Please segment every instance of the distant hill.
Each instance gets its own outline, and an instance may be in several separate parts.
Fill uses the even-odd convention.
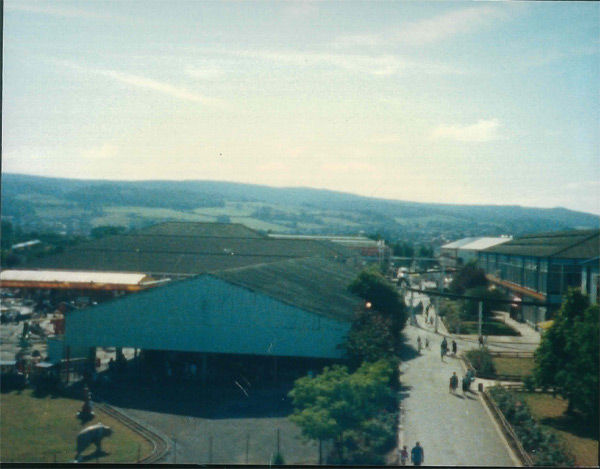
[[[257,230],[285,233],[318,234],[381,234],[390,239],[404,239],[418,242],[445,241],[467,236],[517,235],[546,231],[600,227],[600,216],[559,208],[546,209],[512,206],[449,205],[386,200],[312,188],[278,188],[247,184],[212,181],[133,181],[79,180],[8,174],[2,174],[2,216],[25,229],[36,230],[55,230],[86,234],[95,226],[112,225],[136,228],[168,220],[239,222]]]

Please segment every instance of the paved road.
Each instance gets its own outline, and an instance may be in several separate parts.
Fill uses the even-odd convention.
[[[461,378],[464,372],[458,358],[446,357],[443,363],[440,357],[440,347],[442,336],[424,328],[422,317],[418,316],[419,326],[406,326],[404,335],[407,341],[404,351],[401,380],[403,384],[401,445],[407,445],[410,450],[418,440],[425,449],[425,465],[498,466],[516,466],[518,462],[511,454],[488,410],[484,407],[476,391],[463,397],[462,392],[452,395],[448,391],[449,378],[455,370]],[[430,342],[430,350],[424,350],[420,356],[416,350],[418,335],[424,342],[427,337]],[[473,344],[458,340],[459,349],[470,348]]]

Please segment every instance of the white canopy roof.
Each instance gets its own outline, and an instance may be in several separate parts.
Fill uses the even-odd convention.
[[[146,278],[146,274],[137,273],[104,272],[82,271],[36,270],[5,270],[0,273],[0,281],[48,282],[83,283],[113,284],[132,285],[141,285]]]

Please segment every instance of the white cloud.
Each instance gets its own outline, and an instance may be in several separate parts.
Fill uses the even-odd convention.
[[[375,172],[377,168],[373,164],[357,161],[342,161],[340,162],[334,162],[324,163],[321,167],[321,171],[328,173],[335,174],[341,173],[363,175],[367,173],[371,173]]]
[[[379,35],[371,34],[362,34],[358,35],[354,35],[342,36],[334,40],[332,44],[334,48],[340,48],[368,46],[374,46],[378,45],[381,41],[381,37]]]
[[[473,124],[464,126],[456,125],[440,125],[432,132],[432,139],[448,140],[452,140],[460,142],[487,142],[498,138],[497,131],[501,125],[499,119],[490,119],[488,120],[480,120]]]
[[[293,1],[281,2],[284,7],[282,12],[284,17],[295,19],[300,18],[311,17],[317,13],[317,0],[297,0]]]
[[[113,157],[118,154],[118,149],[114,145],[106,144],[101,145],[103,146],[85,149],[82,153],[85,158],[96,159],[104,159]]]
[[[16,11],[41,15],[72,19],[74,18],[122,22],[130,22],[133,20],[111,14],[107,14],[92,10],[68,7],[56,5],[51,2],[41,3],[25,3],[21,1],[13,1],[5,3],[5,7],[7,11]],[[78,4],[84,4],[89,5],[89,3],[81,2]]]
[[[505,16],[501,10],[492,6],[477,6],[442,14],[431,18],[407,23],[395,31],[390,31],[373,34],[362,34],[341,36],[332,42],[333,48],[351,48],[368,46],[375,47],[380,47],[384,45],[403,44],[415,46],[421,46],[446,40],[460,34],[467,34]]]
[[[432,18],[410,23],[397,33],[391,37],[400,42],[417,46],[424,45],[445,40],[460,34],[465,34],[499,19],[504,17],[504,13],[498,8],[491,6],[477,6],[451,12],[436,16]]]
[[[189,67],[184,70],[186,74],[193,78],[204,80],[210,80],[220,78],[224,75],[224,71],[222,69],[215,67],[205,67],[199,68]]]
[[[372,143],[377,144],[385,145],[392,144],[396,144],[401,142],[402,138],[398,135],[391,134],[389,135],[383,135],[375,136],[371,139]]]
[[[337,54],[314,52],[290,52],[266,50],[247,50],[245,51],[223,51],[234,55],[262,60],[285,63],[299,67],[307,67],[319,65],[324,65],[344,69],[350,71],[378,76],[388,76],[408,73],[431,74],[437,75],[442,74],[462,74],[463,70],[440,64],[403,59],[395,55],[381,55],[377,56],[362,54]]]
[[[139,88],[146,89],[154,91],[183,100],[205,104],[214,104],[214,100],[198,94],[189,91],[184,88],[175,86],[171,84],[163,82],[137,75],[128,74],[112,70],[106,70],[98,69],[93,72]]]
[[[575,182],[569,183],[564,186],[564,189],[571,190],[596,190],[596,191],[600,190],[600,181],[583,181],[579,182]]]
[[[219,105],[220,101],[214,98],[204,96],[190,91],[184,88],[142,76],[133,74],[124,73],[117,70],[89,68],[68,61],[54,60],[53,62],[65,67],[85,73],[90,73],[102,76],[139,88],[154,91],[159,93],[165,95],[192,102],[215,106]]]

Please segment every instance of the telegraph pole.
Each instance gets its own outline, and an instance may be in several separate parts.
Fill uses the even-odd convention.
[[[478,331],[479,337],[482,337],[482,305],[483,305],[482,301],[479,301],[478,304]]]
[[[440,259],[441,277],[438,285],[438,289],[440,293],[444,293],[443,292],[445,273],[444,268],[443,259]],[[435,328],[435,333],[438,333],[438,329],[440,309],[440,296],[436,296],[436,305]]]

